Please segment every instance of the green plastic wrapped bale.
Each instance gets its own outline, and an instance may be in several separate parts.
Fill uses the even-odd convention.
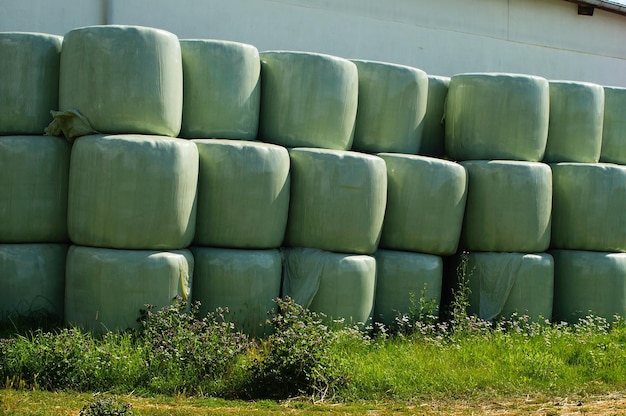
[[[213,40],[188,39],[180,41],[182,55],[183,75],[184,79],[183,110],[181,136],[187,138],[220,138],[250,140],[257,138],[260,104],[260,60],[258,50],[253,46],[241,43]]]
[[[226,319],[234,323],[236,329],[253,336],[261,336],[267,334],[271,328],[265,323],[268,319],[268,312],[275,308],[274,300],[280,296],[282,268],[282,259],[279,250],[239,250],[197,247],[191,247],[195,259],[193,299],[201,302],[201,315],[214,311],[219,307],[228,308],[229,312]]]
[[[533,319],[551,319],[553,306],[554,278],[555,269],[553,256],[546,253],[533,254],[513,253],[469,253],[467,267],[468,274],[467,280],[470,291],[468,313],[475,315],[484,320],[491,320],[510,317],[514,314],[527,316]]]
[[[151,305],[157,310],[172,303],[176,296],[188,301],[191,297],[192,280],[194,264],[193,256],[189,250],[168,251],[122,250],[76,246],[71,246],[68,250],[65,293],[65,319],[68,324],[78,326],[90,331],[97,332],[120,331],[129,328],[139,328],[140,310],[146,309],[146,305]]]
[[[599,316],[612,321],[615,315],[626,318],[626,253],[597,252],[568,250],[551,250],[555,264],[554,311],[554,321],[563,321],[571,323],[575,323],[581,318],[591,315]]]
[[[58,104],[60,52],[63,37],[37,33],[18,33],[6,32],[0,34],[0,135],[12,135],[17,134],[24,135],[43,134],[44,130],[51,120],[50,110],[57,108]]]
[[[199,139],[194,141],[198,148],[200,159],[200,171],[198,183],[198,206],[194,244],[203,246],[262,249],[277,248],[283,243],[289,206],[290,184],[289,168],[290,164],[288,151],[283,147],[266,143],[231,140]]]
[[[605,99],[602,146],[600,161],[605,162],[616,163],[626,165],[626,88],[610,87],[604,87]]]
[[[451,78],[447,77],[428,75],[428,97],[421,142],[419,154],[434,157],[444,157],[445,153],[445,127],[444,123],[445,105],[450,79]]]
[[[82,137],[74,143],[70,163],[68,210],[68,233],[73,244],[100,247],[126,249],[179,249],[188,246],[191,242],[195,231],[197,182],[198,178],[198,149],[192,141],[159,136],[125,135],[94,135]]]
[[[65,140],[57,137],[35,136],[1,136],[0,144],[0,243],[60,243],[68,241],[67,222],[68,181],[71,145]]]
[[[178,38],[173,34],[162,30],[135,26],[92,26],[75,29],[65,35],[61,54],[59,94],[59,107],[62,112],[68,111],[77,112],[85,118],[96,132],[107,133],[129,133],[177,136],[181,127],[183,99],[183,74],[180,44]],[[64,130],[71,130],[73,121],[80,122],[79,117],[65,121]]]
[[[546,79],[534,76],[498,73],[477,73],[475,74],[462,74],[451,77],[447,99],[445,126],[445,145],[448,156],[454,160],[477,160],[500,159],[531,161],[541,161],[544,155],[548,131],[550,104],[549,84]]]
[[[366,255],[352,255],[305,248],[284,249],[283,281],[282,292],[283,297],[289,296],[297,303],[315,312],[326,314],[328,321],[344,319],[347,324],[366,323],[373,315],[376,280],[376,261],[374,257]]]
[[[441,257],[427,254],[385,250],[378,250],[375,255],[377,270],[374,319],[389,327],[393,325],[398,314],[409,315],[413,313],[420,313],[438,315],[441,298],[443,265]]]
[[[469,181],[464,223],[461,238],[461,245],[471,251],[500,252],[521,252],[528,253],[545,251],[549,246],[551,234],[552,192],[552,177],[549,165],[540,163],[512,161],[468,161],[460,163],[466,168]]]
[[[353,60],[357,67],[359,80],[358,97],[358,105],[352,149],[369,153],[386,152],[394,152],[412,154],[416,154],[420,146],[427,103],[428,87],[428,78],[425,72],[417,68],[380,62]]]
[[[552,164],[554,194],[553,205],[552,238],[551,247],[561,249],[620,252],[626,251],[626,172],[626,167],[611,164],[566,163]]]
[[[465,169],[457,163],[423,156],[383,153],[377,155],[384,160],[387,166],[388,188],[387,204],[380,243],[380,247],[397,250],[417,252],[439,255],[450,255],[456,252],[461,232],[467,193],[467,177]]]
[[[549,81],[550,95],[550,111],[548,137],[544,158],[544,162],[572,162],[595,163],[599,161],[601,150],[604,113],[604,91],[601,85],[589,83],[565,81]]]
[[[290,150],[291,168],[291,189],[290,204],[286,234],[286,245],[293,247],[305,247],[345,253],[370,254],[376,252],[382,228],[387,198],[387,174],[384,160],[376,156],[347,151],[337,151],[321,149],[297,148]]]
[[[0,320],[18,317],[42,317],[42,315],[54,315],[60,318],[63,316],[64,302],[65,270],[66,258],[68,247],[62,244],[1,244],[0,249]]]
[[[358,72],[355,64],[347,60],[327,55],[301,52],[270,51],[261,53],[261,103],[259,133],[259,139],[288,147],[310,147],[340,150],[348,150],[352,145],[358,97]]]

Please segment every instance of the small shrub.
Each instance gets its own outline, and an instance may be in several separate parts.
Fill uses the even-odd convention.
[[[84,406],[80,411],[79,416],[120,416],[124,415],[129,416],[133,415],[131,403],[124,403],[112,398],[105,398],[103,399],[99,399]]]

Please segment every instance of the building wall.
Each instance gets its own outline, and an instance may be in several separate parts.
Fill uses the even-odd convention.
[[[321,52],[349,58],[369,59],[415,66],[435,75],[451,75],[464,72],[491,71],[522,73],[540,75],[550,79],[568,79],[626,87],[626,17],[599,10],[592,16],[578,16],[576,4],[560,0],[253,0],[85,0],[0,0],[0,31],[35,31],[62,34],[76,27],[95,24],[132,24],[156,27],[171,31],[181,38],[210,38],[231,40],[253,44],[260,50],[276,49]]]

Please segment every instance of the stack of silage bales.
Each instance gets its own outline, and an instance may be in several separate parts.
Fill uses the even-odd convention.
[[[288,214],[290,184],[288,151],[282,146],[254,141],[257,137],[260,101],[260,61],[257,49],[246,44],[213,40],[181,40],[185,90],[181,136],[193,140],[199,151],[200,161],[196,231],[192,249],[195,259],[193,299],[200,301],[202,315],[222,306],[229,309],[229,317],[240,331],[253,335],[261,335],[267,332],[267,312],[274,307],[273,300],[280,295],[282,266],[279,248],[283,241]]]
[[[44,129],[51,119],[49,110],[56,105],[58,98],[59,62],[62,37],[36,33],[0,33],[0,164],[2,171],[0,175],[0,319],[46,314],[62,316],[67,238],[66,221],[68,176],[70,145],[63,139],[43,136]]]
[[[447,154],[466,168],[469,182],[466,208],[460,247],[468,251],[467,277],[470,290],[470,312],[488,320],[517,313],[549,319],[552,313],[554,270],[553,257],[545,252],[550,242],[552,195],[552,179],[549,166],[538,162],[543,158],[546,146],[549,122],[549,85],[546,79],[532,76],[497,73],[478,73],[454,75],[450,81],[446,108],[445,141]]]
[[[197,147],[191,142],[170,137],[178,134],[181,124],[183,87],[180,45],[176,35],[156,29],[128,26],[93,26],[72,30],[64,36],[60,65],[59,110],[47,131],[63,132],[74,141],[71,154],[68,197],[68,234],[72,243],[67,258],[65,297],[65,320],[91,330],[119,330],[137,326],[138,311],[149,304],[159,307],[169,304],[175,295],[189,297],[194,258],[186,248],[192,240],[195,228],[195,204],[198,169]]]

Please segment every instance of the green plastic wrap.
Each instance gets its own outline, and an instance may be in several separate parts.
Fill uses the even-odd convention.
[[[64,305],[65,270],[66,258],[68,246],[61,244],[1,244],[0,249],[0,319],[20,317],[40,317],[47,314],[57,315],[60,319],[63,315]]]
[[[191,294],[194,259],[189,250],[168,251],[122,250],[76,246],[70,246],[67,258],[65,296],[65,320],[68,324],[78,326],[90,331],[97,332],[119,331],[129,328],[139,328],[140,310],[151,304],[156,310],[170,304],[175,297],[179,296],[184,300],[190,300]]]
[[[546,145],[549,121],[549,84],[546,79],[534,76],[498,73],[477,73],[451,76],[447,98],[445,122],[445,145],[448,156],[454,160],[477,160],[500,159],[531,161],[539,161],[543,158]]]
[[[253,46],[241,43],[213,40],[188,39],[180,41],[182,56],[184,86],[181,136],[187,138],[223,138],[248,140],[257,139],[260,105],[260,60],[258,50]]]
[[[65,35],[61,54],[59,94],[59,106],[61,111],[76,110],[87,119],[95,131],[103,133],[129,133],[177,136],[181,126],[183,99],[183,72],[179,39],[173,34],[162,30],[135,26],[108,25],[104,26],[92,26],[75,29]]]
[[[615,316],[626,317],[626,253],[597,252],[570,250],[551,250],[555,263],[554,320],[575,323],[580,319],[592,314],[612,321]]]
[[[626,172],[626,167],[611,164],[560,163],[552,165],[554,194],[553,205],[552,238],[551,247],[561,249],[620,252],[626,251]]]
[[[467,267],[468,273],[467,277],[470,291],[468,313],[475,315],[484,320],[493,320],[502,317],[508,318],[513,314],[526,315],[532,319],[551,319],[553,306],[555,264],[553,257],[546,253],[533,254],[513,253],[469,253]]]
[[[387,166],[388,188],[387,204],[380,243],[380,247],[390,249],[425,253],[439,255],[450,255],[456,252],[461,232],[467,193],[467,177],[465,169],[458,163],[423,156],[383,153],[377,155],[384,160]]]
[[[376,280],[376,261],[374,257],[366,255],[354,255],[329,252],[315,249],[303,248],[283,249],[284,256],[282,297],[289,296],[296,302],[313,311],[325,314],[329,321],[344,319],[347,324],[366,323],[373,315]]]
[[[195,231],[197,182],[198,178],[198,151],[196,145],[191,141],[160,136],[134,135],[94,135],[81,137],[74,143],[70,163],[68,210],[68,233],[73,244],[100,247],[126,249],[179,249],[188,246],[191,242]]]
[[[461,246],[471,251],[500,252],[519,252],[528,253],[545,251],[549,247],[551,234],[552,190],[552,177],[549,165],[540,163],[512,161],[469,161],[460,163],[466,168],[469,180],[467,200],[461,242]]]
[[[261,53],[261,78],[262,82],[259,139],[288,147],[310,147],[340,150],[348,150],[352,145],[358,98],[358,72],[355,64],[345,59],[327,55],[301,52],[270,51]]]
[[[387,198],[387,175],[385,163],[380,157],[353,152],[318,149],[296,148],[290,150],[291,168],[291,189],[290,204],[286,234],[286,245],[294,247],[305,247],[345,253],[370,254],[376,252],[382,228]]]
[[[445,128],[444,119],[446,98],[448,93],[448,88],[450,81],[450,77],[428,75],[428,97],[421,142],[419,154],[434,157],[443,157],[445,154]]]
[[[234,140],[222,140],[200,139],[194,141],[198,148],[200,160],[200,172],[198,182],[198,206],[194,244],[203,246],[264,249],[277,248],[283,243],[289,206],[290,184],[289,168],[290,164],[288,151],[280,146],[265,143]]]
[[[71,145],[65,139],[43,136],[1,136],[0,141],[0,243],[59,243],[68,241],[67,222],[68,181]]]
[[[610,87],[604,87],[605,99],[602,146],[600,161],[605,162],[616,163],[626,165],[626,88]]]
[[[548,137],[544,158],[544,162],[574,162],[595,163],[599,162],[602,144],[602,136],[604,113],[604,91],[601,85],[589,83],[565,81],[549,81],[550,99],[550,111]]]
[[[428,77],[424,71],[412,67],[380,62],[353,60],[357,67],[359,80],[358,97],[358,104],[352,148],[354,150],[372,153],[383,152],[392,152],[416,154],[420,146],[427,103],[428,89]]]
[[[398,314],[408,314],[412,312],[438,314],[441,298],[443,265],[441,257],[425,254],[386,250],[378,250],[375,254],[377,268],[376,289],[374,307],[374,320],[388,326],[393,325]]]
[[[229,309],[228,320],[234,323],[236,329],[253,336],[261,336],[269,333],[271,328],[267,323],[269,317],[268,312],[275,309],[274,299],[280,297],[282,268],[282,259],[279,250],[243,250],[191,247],[195,261],[194,276],[193,299],[201,302],[200,311],[202,315],[214,311],[219,307]]]
[[[45,128],[51,120],[50,110],[57,108],[58,104],[60,51],[63,37],[37,33],[20,33],[6,32],[0,34],[0,135],[12,135],[17,134],[24,135],[43,134]]]

